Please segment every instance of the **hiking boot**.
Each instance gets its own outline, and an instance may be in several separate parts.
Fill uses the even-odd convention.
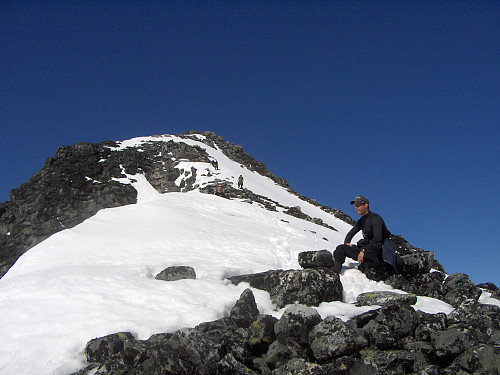
[[[334,260],[334,264],[333,269],[335,273],[340,274],[342,267],[342,263],[338,262],[339,261]]]
[[[369,279],[377,282],[382,280],[383,278],[382,273],[378,270],[374,268],[366,268],[364,271],[365,276]]]

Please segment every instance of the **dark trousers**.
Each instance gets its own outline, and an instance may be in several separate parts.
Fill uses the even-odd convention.
[[[363,268],[371,268],[378,269],[381,267],[382,253],[382,249],[380,244],[364,246],[365,252],[363,263]],[[342,265],[347,257],[357,261],[360,252],[360,248],[356,245],[350,246],[343,244],[338,246],[334,252],[334,259]]]

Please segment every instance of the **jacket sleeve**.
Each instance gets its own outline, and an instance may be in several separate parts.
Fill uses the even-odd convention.
[[[371,221],[373,233],[373,237],[369,242],[369,244],[381,244],[384,242],[383,227],[383,222],[382,218],[378,215],[376,215],[372,217]]]
[[[359,232],[361,228],[360,227],[359,222],[356,222],[356,223],[353,227],[347,234],[345,238],[344,243],[350,243],[355,234]]]

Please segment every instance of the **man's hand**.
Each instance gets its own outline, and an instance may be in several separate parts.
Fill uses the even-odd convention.
[[[364,252],[361,251],[358,255],[358,262],[361,263],[363,262],[364,256]]]
[[[345,243],[345,245],[347,245],[351,247],[354,246],[350,243]]]

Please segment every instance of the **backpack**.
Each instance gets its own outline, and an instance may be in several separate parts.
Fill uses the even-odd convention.
[[[403,261],[401,257],[395,250],[392,244],[388,238],[384,240],[384,242],[382,246],[382,256],[384,263],[392,268],[393,273],[397,272],[399,267],[402,265]]]

